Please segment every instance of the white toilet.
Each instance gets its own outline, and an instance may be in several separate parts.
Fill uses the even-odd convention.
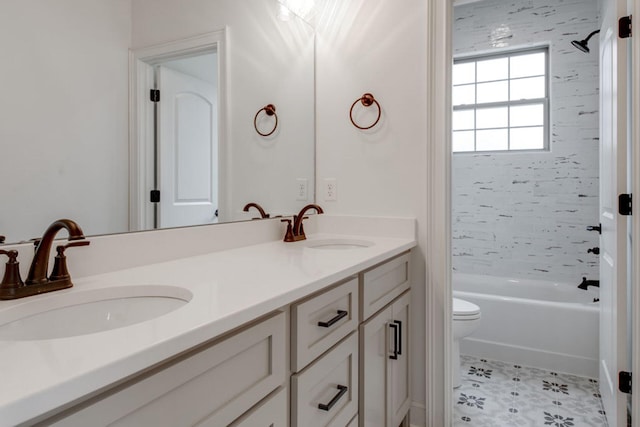
[[[479,324],[481,314],[480,309],[476,304],[457,298],[453,298],[453,350],[452,355],[453,385],[455,389],[461,385],[460,378],[460,353],[459,344],[461,339],[470,335],[476,330]]]

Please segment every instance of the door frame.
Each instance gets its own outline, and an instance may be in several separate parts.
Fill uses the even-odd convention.
[[[640,194],[640,40],[634,43],[632,38],[632,55],[631,76],[632,91],[630,95],[632,107],[630,122],[631,122],[631,144],[634,150],[631,154],[632,161],[631,174],[633,182],[631,190],[635,197],[632,201],[632,211],[636,214],[632,215],[632,253],[631,262],[633,299],[632,308],[632,364],[631,368],[636,377],[640,374],[640,205],[638,201]],[[640,420],[640,382],[637,378],[632,383],[632,419],[637,424]],[[640,0],[629,0],[629,7],[633,16],[640,17]]]
[[[154,77],[153,66],[168,60],[173,60],[216,51],[218,58],[218,141],[219,176],[218,183],[219,206],[229,206],[229,182],[227,137],[228,131],[227,77],[228,73],[228,31],[226,27],[220,30],[196,36],[129,50],[129,141],[129,225],[131,231],[149,230],[154,228],[154,210],[148,198],[149,190],[154,189],[155,179],[153,155],[155,149],[154,138],[155,128],[153,103],[149,101],[149,89],[154,87]]]
[[[452,42],[452,0],[437,0],[427,2],[427,105],[427,129],[428,133],[426,166],[428,175],[426,205],[426,223],[425,256],[426,264],[425,314],[426,400],[425,426],[451,426],[453,399],[453,382],[450,362],[452,351],[452,329],[451,244],[451,104]]]
[[[426,426],[450,426],[452,419],[453,394],[446,392],[452,388],[452,375],[450,361],[452,346],[452,326],[450,320],[452,307],[451,260],[451,141],[450,137],[451,121],[450,115],[451,105],[450,92],[452,65],[452,2],[448,0],[435,0],[427,5],[427,65],[428,132],[427,163],[429,178],[427,188],[427,237],[425,245],[426,270],[426,335],[425,343],[426,365]],[[640,42],[632,43],[632,105],[636,108],[632,112],[632,145],[637,148],[632,154],[631,175],[633,179],[632,191],[636,196],[633,201],[632,225],[633,229],[632,256],[633,305],[632,320],[632,349],[633,353],[632,372],[640,376],[640,204],[640,98]],[[632,386],[632,420],[640,420],[640,380],[635,380]],[[640,17],[640,0],[628,0],[634,16]]]

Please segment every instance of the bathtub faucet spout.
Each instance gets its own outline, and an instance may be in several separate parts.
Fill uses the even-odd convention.
[[[586,277],[583,277],[582,284],[581,282],[578,286],[578,288],[585,290],[587,290],[589,286],[599,287],[599,280],[587,280]]]

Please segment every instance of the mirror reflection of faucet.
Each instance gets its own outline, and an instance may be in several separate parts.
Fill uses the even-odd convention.
[[[260,218],[251,218],[254,219],[259,219],[270,218],[270,214],[265,212],[265,211],[259,204],[254,202],[250,202],[245,205],[243,209],[244,212],[248,212],[251,207],[253,207],[258,210],[259,214],[260,214]]]
[[[18,257],[18,252],[14,250],[6,251],[0,250],[0,254],[6,255],[10,258],[6,265],[5,272],[0,287],[0,299],[15,299],[52,291],[73,287],[66,265],[65,248],[89,245],[89,241],[85,240],[83,232],[77,223],[68,219],[61,219],[52,223],[37,242],[35,253],[27,278],[24,283],[20,277]],[[69,243],[58,246],[53,270],[51,276],[47,277],[50,252],[55,236],[64,227],[69,233]]]

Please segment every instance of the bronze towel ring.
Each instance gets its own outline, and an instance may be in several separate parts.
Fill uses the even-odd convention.
[[[376,125],[379,121],[381,117],[381,108],[378,102],[371,93],[365,93],[362,97],[356,100],[352,105],[350,111],[350,119],[353,125],[359,129],[364,130],[370,129]],[[370,126],[364,127],[360,126],[354,121],[353,114],[353,110],[358,102],[361,102],[363,106],[368,107],[375,104],[378,110],[378,114],[376,120]]]
[[[278,117],[276,113],[276,107],[272,104],[268,104],[257,112],[254,118],[254,127],[257,133],[264,137],[269,136],[274,133],[278,125]],[[275,116],[275,123],[272,130],[267,133],[262,133],[258,128],[257,123],[257,119],[259,115],[263,110],[267,116]]]

